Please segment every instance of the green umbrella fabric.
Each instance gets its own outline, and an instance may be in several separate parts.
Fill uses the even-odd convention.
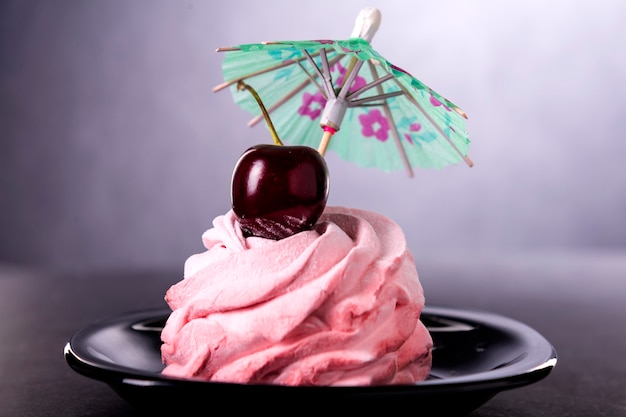
[[[438,168],[463,161],[473,165],[467,155],[470,143],[466,130],[464,113],[455,105],[403,70],[391,64],[372,48],[365,39],[352,38],[347,40],[287,41],[256,44],[246,44],[228,48],[222,66],[225,82],[213,90],[230,87],[235,103],[256,116],[261,114],[258,104],[250,94],[237,90],[237,82],[243,80],[255,89],[268,110],[280,138],[287,143],[318,147],[322,136],[320,125],[323,109],[327,102],[323,89],[324,77],[314,66],[324,68],[323,54],[326,58],[333,88],[338,92],[357,60],[364,61],[349,88],[347,109],[336,134],[330,142],[328,149],[337,153],[343,158],[365,167],[375,167],[385,171],[407,169],[412,173],[411,167]],[[381,77],[387,80],[362,92],[354,93]],[[251,123],[262,121],[262,117],[257,117]]]

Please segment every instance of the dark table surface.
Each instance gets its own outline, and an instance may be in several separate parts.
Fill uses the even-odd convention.
[[[526,323],[540,332],[554,345],[558,353],[558,365],[548,377],[534,384],[500,393],[473,413],[472,417],[510,416],[626,416],[626,252],[586,251],[539,253],[461,255],[415,256],[429,305],[476,309],[501,314]],[[95,321],[132,310],[165,306],[163,295],[167,288],[179,279],[180,270],[115,270],[85,273],[50,273],[0,264],[0,416],[134,416],[136,411],[106,385],[77,374],[67,365],[63,356],[64,345],[75,331]]]

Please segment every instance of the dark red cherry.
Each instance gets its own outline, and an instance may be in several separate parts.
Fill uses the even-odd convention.
[[[317,150],[307,146],[258,145],[249,149],[240,157],[233,172],[231,192],[233,210],[238,219],[242,230],[245,236],[255,236],[278,240],[311,228],[315,225],[325,208],[329,188],[328,169],[324,159]]]

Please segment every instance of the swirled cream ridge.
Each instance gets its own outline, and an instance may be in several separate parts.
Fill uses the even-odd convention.
[[[336,207],[328,207],[315,228],[278,241],[254,237],[244,238],[232,211],[215,219],[212,227],[202,235],[206,251],[190,257],[185,264],[184,279],[167,290],[166,299],[172,312],[162,333],[162,355],[165,375],[225,382],[297,385],[361,385],[413,383],[426,378],[430,372],[432,339],[419,318],[424,304],[424,295],[413,260],[400,227],[388,218],[374,212]]]

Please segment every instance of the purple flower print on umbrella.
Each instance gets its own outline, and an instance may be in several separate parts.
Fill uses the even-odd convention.
[[[421,129],[421,125],[418,123],[412,123],[409,128],[409,130],[413,132],[417,132]]]
[[[361,133],[366,137],[370,137],[374,136],[378,140],[383,142],[387,140],[390,127],[388,121],[377,108],[368,113],[359,115],[359,120],[362,126]]]
[[[433,106],[437,107],[439,106],[443,106],[444,110],[445,108],[447,112],[452,110],[445,105],[439,100],[431,94],[430,98],[430,102]]]
[[[326,99],[318,91],[316,94],[312,94],[305,92],[302,97],[302,104],[298,110],[298,114],[302,116],[308,116],[312,120],[317,119],[321,114],[323,108],[326,103]]]
[[[412,132],[419,132],[421,128],[421,125],[418,123],[412,123],[409,127],[409,131]],[[414,142],[411,134],[409,133],[405,133],[404,136],[407,141],[411,144],[414,144]]]

